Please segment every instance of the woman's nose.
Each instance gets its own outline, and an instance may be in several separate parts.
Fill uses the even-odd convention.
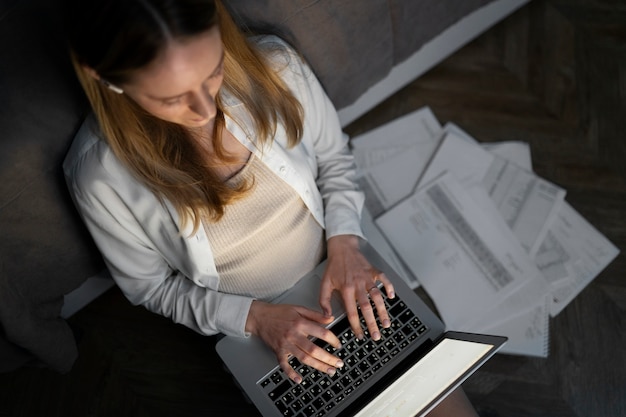
[[[193,94],[192,99],[190,105],[190,109],[195,113],[205,118],[211,118],[215,116],[216,110],[216,106],[214,97],[210,93],[207,89],[203,88],[203,89]]]

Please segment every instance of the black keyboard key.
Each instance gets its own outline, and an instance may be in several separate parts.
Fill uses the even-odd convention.
[[[291,404],[291,406],[290,406],[293,411],[297,413],[298,412],[304,407],[304,404],[298,400]]]
[[[279,399],[281,397],[290,389],[291,385],[289,381],[285,380],[273,390],[269,393],[269,395],[270,399],[275,400]]]
[[[325,377],[324,378],[320,380],[318,384],[320,388],[324,389],[330,387],[331,383],[329,379]]]
[[[318,410],[322,410],[326,403],[322,397],[315,399],[312,404],[312,406],[316,408]]]
[[[303,378],[304,379],[310,373],[311,373],[312,368],[311,368],[307,366],[301,366],[301,367],[297,369],[297,371]]]
[[[303,388],[300,383],[299,385],[294,386],[292,390],[291,391],[292,394],[297,397],[301,395],[304,392],[304,388]]]
[[[295,357],[292,357],[287,361],[294,370],[301,366],[303,366],[302,365],[299,360]]]
[[[368,371],[363,373],[362,376],[363,379],[366,380],[370,378],[372,375],[373,377],[373,372],[368,370]]]
[[[282,398],[282,401],[286,404],[288,404],[292,402],[295,398],[291,393],[287,392]]]
[[[398,320],[404,324],[409,323],[414,316],[414,314],[409,310],[407,310],[403,312],[397,317],[397,321]]]
[[[347,375],[346,375],[340,381],[344,388],[348,386],[352,383],[352,379]]]
[[[299,399],[305,404],[307,404],[313,401],[313,397],[310,393],[306,393]]]
[[[390,309],[389,313],[392,318],[396,318],[397,317],[407,308],[406,304],[402,301],[400,301]]]
[[[287,406],[281,401],[276,401],[275,404],[280,413],[284,416],[289,417],[295,415],[295,413]]]
[[[349,368],[353,367],[353,366],[357,365],[358,361],[356,357],[352,356],[350,356],[344,360],[345,365]]]
[[[367,362],[371,365],[375,364],[379,362],[380,358],[376,353],[371,353],[367,358]]]
[[[306,406],[302,411],[302,414],[307,417],[311,417],[315,414],[317,410],[313,407],[309,405],[310,406]]]
[[[327,390],[321,397],[324,401],[329,402],[333,399],[335,394],[329,390]]]
[[[274,384],[278,384],[283,380],[283,376],[281,372],[274,372],[270,377],[270,378]]]

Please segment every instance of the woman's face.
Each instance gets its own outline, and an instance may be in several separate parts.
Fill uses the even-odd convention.
[[[223,80],[223,66],[224,52],[219,31],[216,26],[202,34],[183,41],[172,40],[151,64],[137,72],[130,82],[121,85],[125,93],[144,109],[157,118],[192,128],[202,127],[213,121],[217,111],[215,99]]]

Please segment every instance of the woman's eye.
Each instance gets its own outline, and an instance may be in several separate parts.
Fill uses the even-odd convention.
[[[162,102],[163,105],[168,106],[173,106],[179,103],[180,103],[180,98],[176,98],[178,99],[167,100]]]
[[[214,79],[218,77],[222,74],[223,68],[223,64],[216,69],[216,71],[208,78],[210,79]]]

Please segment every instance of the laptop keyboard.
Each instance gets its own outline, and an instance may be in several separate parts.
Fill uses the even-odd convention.
[[[344,366],[331,376],[301,363],[294,356],[290,360],[290,365],[303,377],[300,384],[293,383],[278,366],[265,378],[256,384],[263,389],[282,415],[292,417],[323,417],[350,396],[354,394],[362,384],[381,370],[384,366],[426,332],[427,328],[397,295],[394,299],[389,299],[385,296],[384,289],[381,289],[391,321],[391,327],[383,329],[377,316],[377,321],[381,334],[381,339],[377,341],[371,339],[366,328],[364,340],[359,341],[351,330],[347,317],[337,322],[331,329],[338,337],[342,345],[341,349],[335,349],[321,339],[314,341],[317,345],[343,360]],[[365,321],[361,317],[361,325],[365,328]]]

